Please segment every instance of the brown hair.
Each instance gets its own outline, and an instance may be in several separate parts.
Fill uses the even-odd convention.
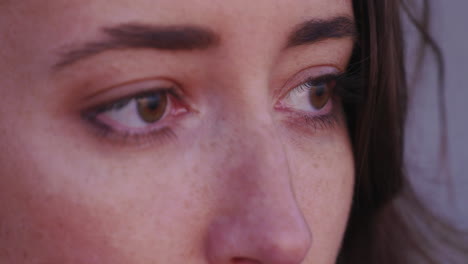
[[[421,34],[422,40],[421,58],[427,45],[431,48],[440,67],[439,72],[443,81],[443,69],[441,52],[427,32],[428,14],[428,1],[423,1],[424,10],[421,20],[417,20],[406,2],[397,0],[354,0],[353,4],[359,37],[348,71],[360,75],[364,89],[364,100],[359,103],[343,103],[354,150],[356,173],[356,181],[353,205],[346,233],[338,261],[343,264],[364,263],[392,264],[413,263],[415,259],[422,259],[426,263],[436,263],[437,256],[430,255],[432,249],[420,229],[413,225],[419,221],[434,224],[444,241],[456,245],[455,239],[451,228],[431,215],[418,200],[404,174],[403,158],[404,128],[407,105],[407,85],[404,61],[404,44],[402,31],[401,12],[405,11],[409,19]],[[441,104],[442,117],[445,106]],[[462,246],[457,245],[463,255]],[[410,216],[410,211],[418,220]],[[444,259],[444,263],[449,263],[448,259]]]

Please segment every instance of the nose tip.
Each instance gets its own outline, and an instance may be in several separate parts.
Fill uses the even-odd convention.
[[[208,259],[211,264],[300,264],[306,256],[311,246],[312,240],[311,233],[301,214],[296,214],[284,215],[280,217],[272,218],[255,217],[255,213],[228,217],[223,217],[211,225],[209,233],[208,248]],[[266,215],[260,211],[261,217]]]
[[[259,263],[286,264],[300,264],[306,256],[312,241],[310,233],[307,228],[299,228],[296,230],[279,232],[271,237],[264,241],[264,248],[259,253]]]
[[[275,237],[271,238],[269,243],[266,243],[267,248],[265,250],[264,262],[267,263],[295,264],[301,263],[305,257],[311,245],[311,236],[308,228],[304,227],[299,229],[292,232],[286,232]]]

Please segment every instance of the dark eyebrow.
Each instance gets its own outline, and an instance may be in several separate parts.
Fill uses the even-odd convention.
[[[209,48],[219,43],[219,37],[208,29],[194,26],[155,26],[140,24],[124,24],[113,27],[102,28],[105,37],[101,40],[87,43],[61,53],[59,62],[55,64],[55,70],[59,69],[74,63],[80,60],[103,52],[109,50],[133,48],[141,49],[148,48],[171,51],[180,51],[201,50]]]
[[[311,44],[327,39],[334,38],[338,38],[351,37],[356,38],[357,36],[356,26],[352,18],[341,16],[326,20],[310,20],[303,23],[298,26],[294,32],[290,35],[287,47],[292,47],[307,44]]]

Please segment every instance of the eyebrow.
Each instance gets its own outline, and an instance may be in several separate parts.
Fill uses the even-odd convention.
[[[208,29],[192,26],[155,26],[143,24],[123,24],[113,27],[103,28],[102,31],[106,37],[105,39],[86,43],[80,47],[69,50],[60,54],[60,58],[59,62],[55,64],[55,69],[59,69],[74,63],[82,59],[110,50],[127,49],[127,48],[140,49],[149,48],[170,51],[178,51],[203,50],[219,44],[219,37],[214,33]]]
[[[294,32],[290,35],[287,47],[288,48],[307,44],[311,44],[328,39],[336,39],[350,37],[356,39],[357,35],[356,25],[353,19],[349,17],[344,16],[340,16],[331,19],[325,20],[315,20],[315,19],[307,21],[299,25]]]
[[[153,49],[169,51],[183,51],[204,50],[219,45],[220,41],[220,37],[209,29],[195,26],[158,26],[134,23],[130,23],[102,28],[105,38],[95,41],[89,42],[61,53],[59,61],[54,66],[54,70],[59,70],[80,60],[96,55],[105,51],[124,49],[145,49],[149,48]],[[327,39],[333,38],[356,37],[355,23],[351,18],[342,16],[326,20],[309,20],[299,25],[289,37],[287,48],[308,44],[312,44]]]

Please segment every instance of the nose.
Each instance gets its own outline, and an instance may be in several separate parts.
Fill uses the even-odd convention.
[[[238,140],[226,140],[231,143],[227,148],[229,152],[221,163],[217,177],[224,181],[218,202],[219,208],[208,227],[207,240],[207,258],[211,264],[249,264],[253,263],[278,264],[298,264],[302,262],[311,246],[311,232],[303,216],[295,197],[291,182],[291,172],[286,152],[273,126],[266,124],[256,131],[244,128],[235,133]]]

